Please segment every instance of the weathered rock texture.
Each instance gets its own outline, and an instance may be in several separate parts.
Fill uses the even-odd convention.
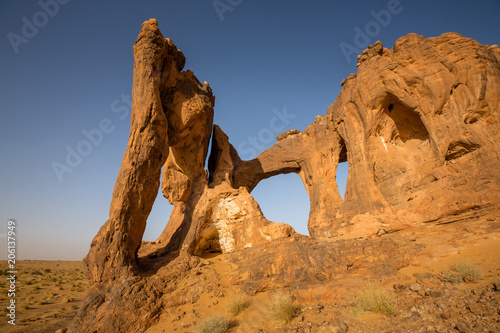
[[[164,62],[173,67],[175,52],[169,53],[155,20],[144,24],[133,50],[135,59],[134,68],[134,79],[130,137],[114,189],[110,210],[110,218],[103,226],[92,243],[90,252],[85,259],[91,283],[103,282],[119,278],[124,275],[137,273],[135,258],[141,243],[147,219],[156,197],[161,169],[168,155],[168,121],[162,107],[161,92],[162,81],[167,80],[168,72],[162,73],[161,69]]]
[[[297,172],[302,179],[310,196],[311,208],[308,227],[312,236],[353,238],[390,232],[412,225],[429,222],[447,222],[488,207],[497,206],[500,200],[499,148],[500,50],[497,46],[486,46],[457,34],[449,33],[436,38],[427,38],[413,34],[398,39],[390,51],[378,42],[359,55],[358,74],[352,74],[342,82],[343,89],[325,116],[319,116],[303,133],[295,130],[278,136],[278,143],[251,161],[242,161],[237,166],[234,179],[235,185],[253,189],[260,180],[280,173]],[[344,200],[339,196],[336,180],[336,170],[339,162],[349,162],[349,176]]]
[[[326,283],[354,272],[379,276],[409,264],[416,254],[431,252],[436,240],[416,242],[416,237],[435,227],[453,222],[488,225],[489,231],[499,227],[494,222],[500,206],[499,108],[500,76],[500,49],[496,46],[486,46],[454,33],[426,39],[413,33],[399,39],[390,51],[377,42],[358,57],[358,74],[352,74],[342,82],[343,89],[325,116],[320,116],[303,132],[292,130],[279,135],[276,144],[251,161],[242,161],[222,130],[213,124],[214,97],[208,83],[201,84],[191,71],[182,71],[186,59],[172,42],[161,35],[155,19],[144,23],[134,48],[134,82],[130,138],[114,190],[109,219],[97,234],[85,259],[92,287],[69,332],[141,332],[154,323],[164,309],[195,301],[198,295],[216,275],[203,275],[206,260],[197,257],[205,252],[222,252],[233,265],[232,281],[248,293],[275,288],[306,288],[311,284]],[[310,197],[309,237],[298,235],[288,224],[268,222],[250,193],[260,180],[279,174],[296,172],[303,181]],[[160,185],[163,195],[174,207],[168,224],[157,242],[141,242],[147,219]],[[337,164],[348,161],[350,166],[345,199],[340,196],[336,182]],[[212,144],[207,171],[205,165],[210,139]]]
[[[190,170],[195,163],[185,164],[185,170],[181,169],[170,157],[175,155],[171,154],[163,170],[162,188],[164,195],[174,207],[168,224],[159,239],[152,244],[146,243],[140,254],[149,257],[155,257],[174,251],[181,251],[198,255],[204,252],[217,252],[228,253],[279,238],[290,237],[295,234],[293,228],[286,224],[270,222],[263,215],[257,203],[245,187],[234,187],[232,181],[235,165],[241,160],[233,146],[229,142],[227,136],[216,124],[213,129],[212,148],[209,160],[209,175],[201,168],[197,176],[193,177],[194,172]],[[193,141],[191,146],[186,147],[187,152],[201,148],[198,141]]]
[[[90,250],[84,261],[87,267],[91,288],[84,305],[69,331],[77,332],[100,331],[125,331],[129,332],[142,331],[155,320],[164,302],[158,299],[167,290],[174,290],[176,283],[186,277],[190,270],[200,264],[200,260],[190,255],[206,252],[231,252],[284,237],[291,238],[295,233],[292,227],[281,223],[274,223],[265,219],[258,205],[246,189],[233,187],[229,176],[235,168],[232,159],[240,160],[226,135],[217,127],[213,128],[213,108],[215,99],[208,84],[201,84],[191,71],[182,71],[185,63],[184,56],[169,39],[164,39],[155,19],[143,23],[134,48],[134,81],[130,137],[113,193],[109,218],[92,242]],[[174,207],[169,223],[157,241],[141,243],[146,223],[160,185],[162,176],[162,193]],[[211,176],[204,170],[212,129],[214,134],[211,162]],[[168,263],[175,265],[175,269],[164,272]]]

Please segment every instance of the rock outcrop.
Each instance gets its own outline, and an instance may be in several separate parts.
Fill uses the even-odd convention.
[[[174,67],[175,52],[168,54],[168,49],[155,20],[144,23],[133,50],[135,59],[134,66],[134,81],[132,101],[131,131],[129,140],[115,186],[110,209],[110,218],[103,226],[92,243],[89,254],[84,260],[89,270],[89,278],[91,283],[107,282],[128,275],[137,273],[136,254],[141,244],[147,218],[156,197],[161,169],[168,155],[168,121],[162,106],[161,94],[162,82],[167,80],[170,73],[160,71],[165,61],[169,66]]]
[[[357,74],[352,74],[342,82],[343,89],[325,116],[319,116],[304,132],[294,131],[278,137],[278,143],[251,161],[240,161],[235,172],[235,185],[253,189],[260,180],[280,173],[297,172],[302,179],[309,194],[311,208],[308,226],[311,236],[351,238],[363,237],[395,231],[408,226],[431,222],[444,223],[469,216],[479,210],[499,205],[500,197],[499,152],[500,47],[488,46],[454,33],[449,33],[436,38],[427,38],[413,34],[398,39],[392,50],[385,49],[379,41],[360,55]],[[339,196],[336,180],[336,170],[339,162],[349,162],[349,176],[344,200]]]
[[[158,311],[165,303],[159,300],[144,306],[146,300],[155,300],[163,294],[165,288],[170,289],[192,269],[200,264],[200,260],[191,255],[206,252],[232,252],[280,238],[291,238],[295,233],[292,227],[282,223],[274,223],[265,219],[257,203],[245,188],[234,188],[229,177],[234,168],[233,160],[239,160],[236,151],[229,143],[227,136],[217,127],[213,127],[213,108],[215,100],[209,85],[200,83],[191,71],[182,71],[186,59],[169,38],[164,40],[155,19],[143,23],[134,48],[134,79],[130,137],[113,193],[109,219],[98,232],[84,261],[91,287],[84,305],[70,328],[69,332],[92,331],[139,331],[157,319]],[[157,242],[142,242],[147,219],[160,186],[160,177],[162,194],[174,207],[170,220]],[[211,161],[210,178],[205,168],[205,162],[213,129],[214,133]],[[165,274],[161,273],[169,262],[176,267]]]
[[[85,259],[91,290],[68,332],[142,332],[156,322],[164,309],[196,301],[210,279],[217,279],[217,275],[204,276],[206,261],[199,256],[207,252],[225,253],[233,268],[232,283],[241,285],[244,292],[253,293],[272,288],[305,287],[358,273],[383,275],[409,264],[416,254],[431,250],[431,242],[415,242],[417,235],[441,224],[462,223],[483,224],[485,230],[496,230],[494,224],[500,208],[499,104],[500,100],[500,49],[496,46],[485,46],[455,33],[427,39],[414,34],[400,38],[390,51],[377,42],[358,57],[358,74],[352,74],[342,82],[343,89],[334,103],[303,132],[292,130],[279,135],[276,144],[251,161],[242,161],[225,133],[213,123],[214,96],[209,85],[200,83],[191,71],[183,71],[185,57],[170,40],[163,38],[155,19],[144,22],[134,48],[134,79],[130,137],[113,193],[109,219],[97,234]],[[261,180],[279,174],[294,172],[300,176],[310,197],[309,237],[296,234],[290,225],[268,221],[250,193]],[[166,228],[156,242],[142,242],[147,219],[160,185],[163,195],[174,207]],[[350,164],[345,198],[340,197],[336,181],[336,169],[342,161]],[[211,149],[207,167],[205,163],[211,141]]]

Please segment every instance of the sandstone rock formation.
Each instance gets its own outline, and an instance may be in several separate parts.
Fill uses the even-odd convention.
[[[400,38],[390,51],[377,42],[358,57],[358,74],[352,74],[342,82],[343,89],[325,116],[320,116],[303,132],[292,130],[279,135],[276,144],[251,161],[242,161],[226,134],[213,123],[214,97],[208,83],[201,84],[191,71],[182,71],[186,59],[173,43],[161,35],[156,20],[144,22],[134,48],[134,81],[130,137],[113,193],[109,218],[93,241],[85,262],[92,287],[69,332],[142,332],[156,321],[166,308],[196,301],[196,297],[216,275],[204,276],[206,261],[199,256],[206,252],[223,252],[234,269],[231,280],[249,294],[272,288],[287,288],[327,282],[356,272],[381,275],[409,264],[415,254],[430,251],[431,242],[415,239],[433,227],[454,222],[482,224],[486,230],[494,230],[496,217],[500,208],[499,144],[500,49],[496,46],[486,46],[457,34],[448,34],[429,39],[413,34]],[[298,235],[289,225],[267,221],[251,193],[260,180],[279,174],[292,172],[300,176],[310,197],[309,237]],[[147,219],[160,185],[163,195],[174,207],[166,228],[156,242],[141,242]],[[337,164],[349,161],[349,174],[345,199],[340,196],[336,182]],[[210,142],[212,146],[207,167],[205,162]]]
[[[499,174],[499,100],[500,96],[499,47],[483,45],[457,34],[449,33],[436,38],[426,38],[413,34],[400,38],[391,50],[385,49],[379,41],[359,55],[358,74],[352,74],[342,82],[343,89],[325,116],[319,116],[304,132],[294,131],[278,136],[278,143],[251,161],[243,161],[238,164],[235,173],[235,185],[253,189],[260,180],[280,173],[297,172],[302,179],[310,196],[311,209],[308,226],[311,236],[354,238],[390,232],[412,225],[430,222],[445,223],[497,205],[500,201]],[[349,173],[345,198],[340,197],[335,179],[338,163],[349,161]]]
[[[146,224],[146,220],[154,202],[159,184],[159,176],[163,165],[168,155],[168,121],[162,107],[161,93],[162,83],[169,80],[169,73],[160,70],[165,62],[171,67],[175,67],[174,59],[177,53],[172,51],[170,55],[155,20],[145,23],[134,47],[134,81],[132,102],[131,129],[130,137],[113,193],[110,211],[110,219],[105,223],[92,243],[90,251],[85,261],[89,269],[89,276],[91,283],[105,282],[119,278],[124,275],[137,273],[135,258],[141,243]]]
[[[208,251],[231,252],[275,239],[294,236],[295,232],[290,226],[271,222],[265,219],[257,203],[245,188],[234,188],[228,176],[234,168],[230,158],[239,159],[227,137],[218,127],[214,127],[214,140],[211,159],[211,178],[205,170],[205,162],[213,125],[213,108],[215,99],[208,83],[201,84],[191,71],[182,71],[185,61],[184,56],[169,39],[164,39],[155,19],[143,23],[134,48],[134,81],[130,137],[113,193],[109,218],[92,242],[90,250],[84,261],[87,267],[91,288],[84,306],[69,331],[77,332],[99,326],[99,322],[106,320],[104,331],[139,330],[156,319],[155,314],[164,303],[160,302],[144,307],[144,300],[158,298],[168,281],[179,279],[199,264],[199,260],[189,255]],[[160,173],[162,178],[162,193],[174,206],[171,219],[157,242],[141,244],[148,217],[160,186]],[[175,262],[176,269],[167,273],[167,281],[164,275],[147,277],[171,261]],[[124,319],[140,315],[149,318],[128,324]],[[142,290],[141,295],[136,295],[132,290]],[[138,313],[136,307],[143,307]]]

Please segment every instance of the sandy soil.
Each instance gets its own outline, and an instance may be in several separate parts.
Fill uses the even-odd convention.
[[[261,292],[249,298],[250,306],[235,317],[228,313],[227,305],[232,296],[239,294],[238,287],[228,283],[229,266],[225,264],[223,255],[217,255],[207,258],[221,278],[218,282],[218,290],[201,295],[200,300],[193,304],[188,304],[178,308],[171,313],[167,312],[163,315],[157,325],[148,329],[146,333],[175,332],[194,332],[197,325],[208,317],[224,315],[232,322],[231,332],[335,332],[333,322],[339,317],[349,328],[349,332],[460,332],[454,328],[462,320],[467,320],[460,314],[462,310],[469,312],[467,308],[458,310],[454,319],[442,319],[436,307],[440,301],[422,292],[418,293],[410,291],[407,286],[417,281],[427,290],[442,290],[447,294],[457,293],[456,302],[460,304],[459,299],[468,299],[467,292],[483,293],[490,290],[492,283],[500,282],[500,240],[486,240],[480,244],[461,249],[457,253],[434,259],[426,264],[404,267],[397,275],[378,281],[367,281],[361,275],[328,283],[314,289],[298,290],[292,293],[295,297],[295,302],[301,309],[298,315],[287,325],[273,321],[270,317],[268,310],[273,298],[273,292]],[[400,314],[390,319],[383,315],[371,313],[356,314],[353,307],[359,289],[368,282],[373,283],[377,288],[385,290],[393,296],[399,308]],[[482,278],[473,283],[454,284],[443,282],[442,278],[451,270],[455,262],[464,260],[473,264],[483,272]],[[494,327],[500,333],[500,313],[496,321],[484,327]],[[422,311],[422,316],[415,322],[410,322],[409,318]],[[398,292],[393,286],[405,285],[405,292]],[[419,278],[427,273],[432,274],[432,280]],[[472,327],[470,332],[483,332],[483,328],[476,330]],[[395,330],[389,327],[398,326],[399,320],[402,327]],[[500,301],[500,292],[496,292],[496,302]],[[426,262],[422,257],[416,262]],[[445,296],[441,297],[441,302],[446,302]],[[427,301],[430,307],[424,306]]]
[[[181,306],[175,309],[166,309],[157,325],[148,329],[147,333],[170,332],[194,332],[197,325],[208,317],[219,315],[227,317],[232,323],[231,332],[334,332],[331,325],[338,317],[349,327],[349,332],[397,332],[387,328],[390,321],[394,326],[401,322],[401,332],[417,332],[420,326],[423,332],[460,332],[454,328],[467,318],[468,323],[487,318],[490,331],[500,333],[500,315],[495,313],[489,316],[470,314],[466,304],[461,310],[463,299],[467,303],[469,295],[490,295],[492,309],[500,302],[500,292],[491,291],[492,285],[500,282],[500,240],[489,239],[480,244],[460,249],[457,253],[434,259],[426,263],[424,258],[416,258],[417,265],[405,267],[395,276],[378,281],[370,281],[379,288],[386,290],[394,297],[401,313],[390,319],[382,315],[369,313],[355,315],[353,307],[359,287],[367,282],[362,275],[331,282],[314,288],[292,291],[296,305],[301,307],[298,314],[287,326],[272,320],[268,311],[274,292],[264,292],[251,296],[246,296],[250,305],[235,317],[227,311],[227,304],[234,295],[241,295],[238,286],[229,284],[229,275],[231,268],[220,254],[205,257],[220,277],[214,284],[215,288],[204,293],[197,302]],[[52,332],[65,326],[74,316],[84,296],[88,286],[81,262],[47,261],[22,261],[18,263],[16,326],[8,325],[6,315],[0,323],[0,332]],[[466,260],[479,267],[484,274],[477,282],[452,285],[441,280],[451,269],[454,262]],[[427,297],[425,292],[411,292],[408,286],[415,282],[420,283],[424,290],[444,290],[445,296],[438,298]],[[437,306],[439,302],[459,304],[448,304],[454,312],[451,319],[441,319]],[[3,273],[0,287],[5,290],[0,294],[0,302],[5,316],[8,302],[6,277]],[[6,270],[6,262],[0,262],[0,270]],[[393,286],[404,286],[404,290],[398,291]],[[485,331],[476,329],[472,325],[470,332]],[[417,316],[416,322],[409,321],[413,316]],[[421,278],[430,273],[432,278]]]
[[[0,261],[1,280],[0,285],[1,291],[0,296],[1,311],[3,314],[0,323],[0,332],[4,333],[17,332],[52,332],[64,326],[74,317],[81,302],[85,296],[88,285],[85,275],[82,262],[54,261],[26,261],[17,261],[16,300],[16,315],[15,326],[8,323],[8,311],[7,307],[11,299],[8,295],[9,284],[5,272],[7,265],[7,261]]]

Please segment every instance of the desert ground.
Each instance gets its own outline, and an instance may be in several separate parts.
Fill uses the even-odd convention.
[[[198,301],[171,309],[166,309],[156,325],[147,330],[148,333],[167,332],[195,332],[207,318],[222,316],[228,319],[231,326],[228,332],[481,332],[500,332],[500,240],[489,239],[463,249],[456,253],[416,266],[409,266],[400,270],[397,275],[378,281],[368,281],[362,275],[334,281],[306,292],[290,293],[292,303],[296,311],[292,319],[287,323],[271,316],[270,311],[274,298],[280,291],[266,291],[247,296],[229,282],[228,275],[231,268],[222,254],[212,254],[204,257],[209,263],[205,269],[214,269],[222,279],[212,282],[213,288],[200,295]],[[0,332],[53,332],[66,326],[76,313],[88,287],[82,263],[63,261],[19,261],[18,265],[16,326],[8,325],[6,315],[0,324]],[[384,294],[395,302],[387,305],[390,313],[383,314],[364,310],[359,305],[360,293],[369,283],[375,291]],[[454,271],[455,263],[465,263],[480,272],[480,276],[465,281],[452,279],[460,273]],[[0,283],[3,290],[0,297],[4,314],[8,300],[6,280]],[[228,306],[236,300],[242,303],[236,311]],[[0,268],[5,279],[6,262],[2,260]]]
[[[82,262],[74,261],[50,261],[25,260],[17,262],[16,299],[16,326],[8,324],[7,307],[10,299],[7,294],[8,289],[7,276],[7,261],[0,261],[1,280],[0,285],[2,290],[0,297],[0,304],[2,304],[2,320],[0,324],[0,332],[8,333],[13,332],[53,332],[66,325],[75,316],[76,312],[88,289],[88,285]]]
[[[241,294],[236,286],[231,286],[226,279],[231,268],[224,264],[224,255],[216,255],[207,258],[221,277],[221,281],[214,281],[214,289],[204,293],[196,303],[184,305],[172,312],[164,314],[157,325],[146,331],[150,333],[167,332],[196,332],[197,327],[208,318],[216,316],[224,316],[229,319],[231,326],[229,332],[402,332],[500,332],[500,240],[486,240],[481,244],[468,247],[455,254],[448,255],[419,266],[409,266],[400,270],[397,275],[385,278],[379,281],[368,281],[362,275],[334,281],[319,288],[295,294],[291,293],[294,305],[299,309],[289,323],[274,319],[270,312],[277,291],[267,291],[250,296]],[[359,303],[360,293],[369,283],[375,290],[395,301],[392,315],[360,310]],[[454,268],[457,263],[466,263],[480,272],[480,277],[466,281],[451,281],[455,273]],[[246,298],[246,304],[238,315],[232,315],[229,306],[236,297]]]

